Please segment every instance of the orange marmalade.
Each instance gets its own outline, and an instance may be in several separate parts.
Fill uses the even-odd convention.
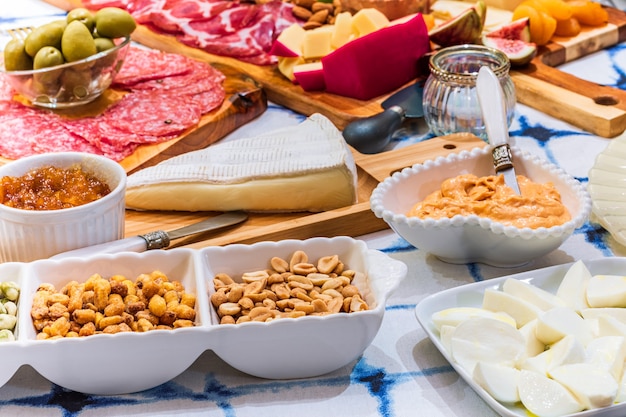
[[[99,199],[110,193],[110,189],[108,185],[92,175],[83,171],[80,166],[76,165],[66,169],[49,166],[34,169],[19,177],[6,176],[0,179],[0,203],[15,208],[30,210],[54,210],[80,206]]]
[[[466,174],[445,180],[441,185],[441,189],[430,194],[421,202],[415,205],[406,215],[422,218],[450,218],[456,215],[475,215],[488,218],[501,223],[521,228],[527,227],[531,228],[548,227],[562,224],[570,220],[571,216],[561,201],[561,196],[552,183],[538,184],[521,175],[516,176],[522,194],[518,195],[505,184],[503,175],[481,177],[471,174]]]

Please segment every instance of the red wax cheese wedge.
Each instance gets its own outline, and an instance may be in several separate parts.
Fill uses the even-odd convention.
[[[363,100],[368,100],[397,89],[419,75],[417,61],[430,50],[430,46],[427,28],[421,14],[417,15],[404,23],[397,23],[351,41],[322,58],[324,78],[327,92]]]
[[[323,67],[321,62],[306,63],[294,66],[293,72],[296,82],[306,91],[319,91],[325,89],[325,80]]]

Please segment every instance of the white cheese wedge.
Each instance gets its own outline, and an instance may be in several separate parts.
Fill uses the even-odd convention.
[[[537,355],[544,351],[546,347],[546,345],[537,339],[535,332],[536,332],[537,320],[535,319],[520,327],[519,330],[525,340],[526,352],[528,357],[532,357]]]
[[[580,403],[587,409],[593,409],[610,406],[613,403],[617,395],[618,387],[618,383],[606,369],[599,368],[593,364],[587,363],[577,363],[564,365],[550,371],[550,377],[571,391]]]
[[[481,308],[471,307],[454,307],[435,312],[431,317],[434,325],[440,332],[444,325],[456,327],[461,323],[469,319],[478,317],[489,318],[500,320],[508,324],[513,327],[516,327],[516,323],[514,319],[507,314],[503,313],[489,311]]]
[[[519,380],[518,390],[522,404],[532,413],[540,417],[557,417],[581,411],[585,408],[569,390],[559,383],[539,373],[525,370],[521,370]]]
[[[236,210],[282,212],[310,211],[317,212],[349,206],[357,201],[357,172],[353,156],[340,131],[325,116],[314,114],[297,126],[288,127],[254,137],[218,143],[201,150],[183,154],[137,172],[129,176],[127,182],[126,203],[128,208],[150,210],[211,211],[225,211]]]
[[[592,338],[593,334],[590,325],[579,315],[572,309],[568,307],[557,307],[539,314],[536,330],[536,336],[539,340],[547,345],[553,344],[569,334],[574,335],[585,347]]]
[[[502,291],[515,297],[523,300],[534,305],[543,311],[546,311],[552,308],[566,305],[562,299],[551,293],[543,289],[524,281],[519,280],[512,278],[507,278],[502,285]]]
[[[587,301],[590,307],[594,308],[611,307],[626,307],[626,276],[618,275],[595,275],[589,280],[586,291]]]
[[[596,318],[592,319],[596,324],[596,337],[613,336],[622,336],[626,337],[626,325],[612,316],[608,315],[601,315]]]
[[[450,341],[453,333],[456,328],[455,326],[447,325],[442,325],[439,331],[440,340],[447,352],[451,352],[451,343]]]
[[[624,362],[626,359],[626,338],[623,336],[606,336],[604,337],[595,338],[588,343],[586,350],[587,362],[593,364],[598,367],[608,370],[616,381],[621,381],[624,367]]]
[[[556,292],[556,296],[563,300],[566,304],[577,312],[585,308],[589,307],[586,296],[586,291],[588,283],[592,276],[591,274],[583,262],[579,260],[570,267],[563,278]]]
[[[533,357],[529,357],[520,365],[521,369],[531,370],[548,376],[550,370],[565,364],[586,362],[586,349],[574,335],[568,335],[563,338],[554,344],[548,349]]]
[[[472,376],[476,363],[481,362],[495,363],[515,367],[524,359],[525,352],[524,339],[517,329],[502,321],[488,318],[474,318],[465,321],[457,326],[450,340],[452,358]]]
[[[486,289],[483,296],[482,308],[495,312],[504,312],[514,318],[518,326],[522,326],[535,319],[542,311],[536,306],[522,299],[501,291],[493,289]]]
[[[587,308],[580,311],[581,316],[586,320],[597,319],[599,316],[604,315],[610,316],[625,324],[626,324],[626,308],[614,308],[608,307],[606,308]]]
[[[498,401],[506,403],[514,403],[520,401],[518,389],[520,370],[515,368],[503,365],[485,362],[478,362],[475,367],[472,377],[475,382],[484,389],[494,398]]]
[[[618,391],[615,400],[616,403],[622,403],[626,401],[626,372],[623,372],[621,378],[618,382]]]

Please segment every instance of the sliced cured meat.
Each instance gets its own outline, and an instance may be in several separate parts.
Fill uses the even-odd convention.
[[[163,92],[156,94],[150,90],[137,91],[127,95],[114,106],[107,111],[104,116],[107,123],[122,131],[136,134],[142,137],[174,137],[198,123],[201,116],[200,110],[191,103],[190,97],[186,95],[180,95],[175,91]]]
[[[131,47],[126,57],[122,68],[115,78],[114,82],[114,86],[129,87],[141,82],[163,79],[171,76],[185,74],[190,72],[194,69],[193,64],[194,61],[182,55],[176,54],[171,54],[155,50],[150,50],[137,47]]]
[[[100,154],[99,149],[93,146],[83,138],[68,131],[53,115],[27,107],[15,102],[2,101],[0,105],[0,153],[4,158],[17,159],[31,155],[55,151],[79,151]]]
[[[118,7],[122,7],[132,14],[136,21],[158,33],[165,33],[176,37],[180,42],[216,55],[227,56],[260,65],[275,64],[276,58],[269,54],[272,43],[284,29],[297,21],[292,12],[293,4],[278,0],[272,0],[264,4],[259,4],[226,0],[137,0]],[[101,8],[101,3],[109,0],[90,0],[88,7]],[[117,0],[125,4],[125,0]]]
[[[127,84],[121,84],[134,90],[159,90],[182,89],[188,92],[199,92],[214,88],[219,88],[225,77],[222,73],[216,70],[211,66],[199,61],[188,59],[186,65],[187,71],[165,77],[137,82],[131,85]],[[116,86],[118,81],[116,79]]]

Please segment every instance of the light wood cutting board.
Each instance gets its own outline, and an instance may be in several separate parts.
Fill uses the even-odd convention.
[[[511,73],[516,88],[519,102],[602,137],[613,137],[626,130],[626,93],[614,88],[602,87],[567,74],[551,67],[573,60],[626,40],[626,13],[613,8],[606,8],[609,12],[609,25],[602,28],[586,29],[577,37],[569,39],[559,39],[542,48],[538,56],[529,68]],[[356,119],[379,113],[382,109],[380,105],[388,95],[365,101],[357,100],[321,92],[306,92],[283,77],[274,66],[259,66],[242,62],[232,58],[213,55],[181,44],[174,37],[157,34],[144,27],[139,27],[132,36],[134,40],[152,48],[181,53],[211,62],[220,62],[235,66],[257,80],[263,87],[271,101],[308,116],[316,112],[324,114],[340,129]],[[66,10],[82,5],[81,0],[44,0]]]

